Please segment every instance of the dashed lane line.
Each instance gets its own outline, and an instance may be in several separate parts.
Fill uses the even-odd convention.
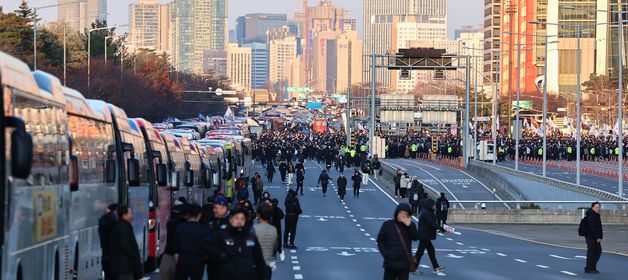
[[[495,254],[502,257],[506,257],[508,255],[501,253],[497,253]]]
[[[527,263],[527,261],[519,259],[515,259],[513,260],[521,263]]]
[[[567,271],[560,271],[561,273],[571,276],[578,276],[576,275],[578,274],[574,273]]]
[[[545,269],[549,269],[549,267],[544,265],[537,265],[535,266],[541,268]]]

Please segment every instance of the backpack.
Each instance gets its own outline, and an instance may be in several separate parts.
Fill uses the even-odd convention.
[[[579,224],[578,231],[579,236],[583,236],[582,237],[586,236],[588,232],[587,227],[587,216],[583,217],[585,218],[582,218]]]

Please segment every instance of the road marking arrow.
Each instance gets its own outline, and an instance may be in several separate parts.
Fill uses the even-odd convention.
[[[342,256],[346,256],[346,257],[355,255],[356,254],[351,254],[345,251],[341,252],[343,253],[339,253],[336,255]]]

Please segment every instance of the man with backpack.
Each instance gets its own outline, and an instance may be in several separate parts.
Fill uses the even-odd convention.
[[[585,237],[587,246],[587,255],[585,273],[600,273],[597,269],[597,265],[602,253],[601,243],[603,238],[603,231],[600,214],[601,208],[601,204],[598,202],[594,202],[589,210],[588,208],[584,218],[581,221],[578,229],[579,235]]]
[[[328,185],[330,178],[327,171],[326,170],[322,170],[318,180],[318,184],[319,184],[322,186],[323,196],[326,197],[326,193],[328,188]]]

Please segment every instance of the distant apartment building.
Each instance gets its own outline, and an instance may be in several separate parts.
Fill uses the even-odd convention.
[[[288,81],[290,69],[290,62],[297,57],[297,44],[295,36],[288,36],[284,38],[272,40],[268,42],[269,48],[269,77],[268,81],[272,88],[276,83],[284,83]]]
[[[65,22],[73,31],[81,32],[85,29],[91,29],[91,24],[98,20],[107,21],[107,0],[87,0],[77,3],[72,3],[78,1],[74,0],[57,0],[58,8],[57,6],[58,22]]]
[[[485,0],[484,9],[484,40],[483,44],[484,52],[484,75],[490,78],[492,83],[497,80],[498,52],[500,49],[500,43],[502,28],[501,30],[502,0]]]
[[[169,6],[166,4],[160,4],[159,0],[140,0],[139,3],[129,4],[129,32],[128,39],[131,46],[138,48],[147,48],[165,52],[169,52],[169,33],[168,35],[170,21]]]
[[[252,89],[268,89],[269,69],[269,62],[268,47],[266,43],[259,43],[254,43],[243,44],[242,47],[249,48],[251,49],[252,69]]]
[[[214,77],[227,78],[227,51],[206,51],[203,60],[205,64],[203,73],[211,73]]]
[[[331,94],[346,92],[349,87],[354,84],[362,84],[362,41],[359,39],[356,31],[350,31],[342,34],[331,40],[327,40],[327,62],[325,87],[325,92]]]

